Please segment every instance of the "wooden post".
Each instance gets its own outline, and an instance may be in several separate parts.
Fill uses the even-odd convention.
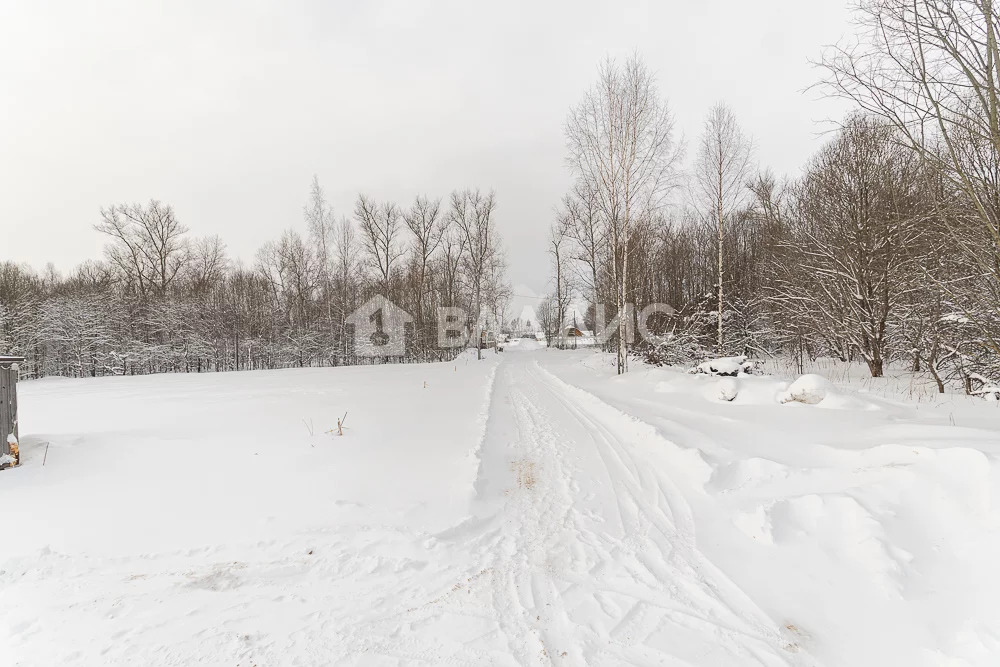
[[[8,438],[13,434],[15,441],[18,437],[18,418],[16,388],[19,372],[18,365],[24,361],[24,357],[0,356],[0,456],[13,454],[17,458],[17,452],[12,453]],[[0,469],[8,467],[8,464],[0,465]]]

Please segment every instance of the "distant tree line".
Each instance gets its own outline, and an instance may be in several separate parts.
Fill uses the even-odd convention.
[[[433,360],[455,352],[438,347],[437,307],[458,307],[469,315],[461,325],[471,332],[488,321],[501,321],[509,298],[504,250],[496,226],[494,194],[474,190],[454,191],[446,200],[418,197],[407,207],[359,195],[352,217],[336,217],[315,177],[303,214],[305,234],[292,228],[259,250],[251,266],[231,260],[220,237],[193,238],[171,206],[161,202],[115,205],[101,210],[96,230],[108,237],[104,260],[86,262],[64,277],[50,267],[42,273],[8,261],[0,264],[0,351],[26,356],[21,374],[31,377],[58,375],[77,377],[175,372],[195,372],[333,365],[356,363],[347,316],[376,293],[384,296],[414,316],[409,358]]]
[[[601,328],[594,304],[612,304],[606,319],[630,302],[638,311],[650,303],[668,303],[676,312],[647,323],[664,338],[627,349],[623,336],[613,338],[622,372],[631,353],[658,363],[681,363],[712,355],[791,355],[800,361],[824,355],[865,362],[873,378],[882,375],[888,362],[899,362],[934,378],[942,392],[949,384],[973,393],[993,393],[1000,384],[1000,62],[998,5],[988,1],[874,0],[859,8],[862,33],[852,47],[825,53],[825,89],[858,105],[797,177],[780,181],[752,163],[753,147],[726,105],[715,106],[708,117],[689,171],[682,171],[671,116],[650,72],[638,58],[603,63],[598,82],[567,119],[568,162],[575,179],[552,224],[553,292],[540,309],[553,334],[563,327],[571,295],[581,295],[590,305],[586,326]]]

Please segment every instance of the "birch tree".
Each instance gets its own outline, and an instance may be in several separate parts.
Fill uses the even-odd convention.
[[[332,267],[335,241],[336,225],[333,209],[328,203],[317,176],[313,175],[308,204],[302,209],[307,228],[309,243],[315,259],[319,293],[327,320],[327,326],[332,329],[334,324],[333,301]]]
[[[695,186],[700,204],[706,218],[712,221],[716,234],[717,330],[716,353],[721,356],[724,352],[725,274],[724,252],[727,221],[749,200],[748,181],[751,175],[752,144],[743,134],[731,109],[722,102],[713,107],[708,116],[699,146],[695,169]]]
[[[660,96],[653,75],[637,55],[620,64],[610,58],[601,65],[597,83],[570,112],[565,128],[568,150],[567,162],[581,190],[592,192],[606,230],[604,236],[610,247],[610,261],[616,308],[619,316],[617,354],[617,368],[619,375],[627,370],[627,312],[629,276],[629,257],[633,232],[637,224],[664,206],[667,193],[675,182],[676,165],[680,152],[674,137],[674,121],[666,103]]]

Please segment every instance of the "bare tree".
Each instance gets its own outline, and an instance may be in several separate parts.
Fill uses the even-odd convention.
[[[551,346],[551,340],[558,335],[558,330],[560,323],[558,320],[558,307],[555,299],[552,295],[548,295],[541,300],[535,309],[535,313],[538,320],[537,324],[540,326],[546,337],[547,344]]]
[[[287,230],[278,243],[269,243],[260,249],[257,258],[257,270],[269,280],[274,304],[274,312],[283,316],[285,323],[299,334],[310,330],[314,319],[316,302],[315,297],[319,282],[319,272],[315,255],[297,232],[293,230]]]
[[[1000,4],[992,0],[867,0],[857,6],[861,34],[852,42],[828,50],[822,61],[828,73],[826,89],[859,105],[866,112],[883,118],[895,128],[906,145],[944,174],[966,199],[969,211],[982,229],[977,238],[968,234],[961,218],[955,219],[954,244],[988,281],[978,287],[985,293],[997,293],[1000,279],[1000,186],[995,167],[1000,157]],[[991,299],[989,311],[976,317],[984,343],[1000,356],[1000,341],[990,323],[1000,314],[1000,302]]]
[[[219,235],[199,238],[192,246],[189,268],[189,274],[192,287],[196,292],[203,293],[223,280],[228,269],[229,261],[226,255],[226,247]]]
[[[490,277],[496,274],[490,270],[499,258],[500,241],[492,214],[496,207],[496,198],[494,193],[483,194],[478,190],[466,190],[452,193],[450,203],[449,218],[463,237],[465,249],[464,262],[471,295],[471,316],[478,354],[481,359],[481,347],[479,340],[485,323],[483,322],[485,295],[492,287],[489,282]]]
[[[550,231],[549,245],[548,250],[552,260],[552,265],[554,274],[555,292],[553,296],[555,304],[557,332],[556,343],[558,347],[562,347],[564,338],[567,313],[571,299],[571,286],[566,266],[568,258],[570,219],[565,212],[560,212]],[[551,337],[548,342],[551,346]]]
[[[660,97],[652,74],[638,56],[632,56],[622,66],[609,58],[601,65],[598,82],[571,111],[565,125],[569,152],[568,163],[582,190],[593,193],[606,229],[605,237],[611,248],[611,272],[619,321],[617,365],[619,374],[627,370],[627,331],[626,308],[629,298],[629,257],[633,230],[641,220],[647,219],[664,205],[666,195],[674,182],[679,149],[673,138],[674,121],[665,102]]]
[[[699,202],[716,229],[717,330],[716,353],[720,355],[724,353],[724,314],[725,310],[724,289],[724,248],[726,221],[741,207],[745,205],[749,198],[747,183],[751,174],[752,144],[743,134],[731,109],[722,102],[713,107],[707,118],[699,147],[695,169],[695,185]]]
[[[826,340],[828,346],[846,357],[856,352],[865,360],[873,377],[881,377],[890,349],[897,319],[918,282],[915,267],[922,259],[915,254],[923,223],[919,208],[919,166],[912,153],[901,149],[894,139],[894,131],[876,119],[854,115],[835,140],[816,157],[796,193],[795,217],[782,244],[784,252],[776,258],[778,298],[786,304],[790,322],[806,322]]]
[[[444,304],[451,306],[459,305],[462,282],[461,271],[467,249],[465,234],[453,224],[449,224],[448,228],[442,236],[441,246],[440,271],[442,278],[441,293]],[[452,219],[450,213],[447,219],[449,223]]]
[[[177,220],[172,207],[151,199],[148,205],[134,204],[113,205],[101,211],[101,222],[95,225],[95,229],[113,239],[105,251],[109,261],[119,269],[127,279],[135,282],[140,293],[144,296],[151,292],[162,296],[180,274],[188,259],[188,247],[183,235],[189,230]]]
[[[416,276],[416,307],[418,320],[422,322],[424,317],[424,299],[427,286],[427,280],[432,258],[440,246],[446,226],[441,215],[441,201],[418,196],[411,207],[403,216],[406,224],[413,236],[413,258]]]
[[[600,300],[599,293],[600,286],[599,277],[604,261],[605,231],[595,195],[590,191],[582,187],[585,183],[578,183],[577,187],[563,199],[564,216],[567,224],[566,233],[571,239],[575,247],[573,257],[582,268],[578,276],[582,285],[589,293],[591,304],[595,309]]]
[[[345,217],[337,224],[336,233],[335,266],[335,276],[338,318],[342,352],[347,353],[347,319],[356,304],[356,297],[358,266],[356,255],[357,248],[356,233],[353,222]]]
[[[456,194],[454,210],[445,215],[440,201],[420,196],[404,217],[395,206],[359,198],[357,214],[363,226],[359,236],[351,219],[335,220],[315,177],[303,216],[308,237],[292,228],[259,249],[253,268],[227,261],[224,243],[216,236],[188,242],[170,207],[162,204],[113,206],[103,211],[99,231],[110,236],[107,263],[89,261],[64,277],[50,263],[41,274],[9,262],[0,262],[0,350],[25,354],[25,375],[67,374],[94,375],[273,368],[355,362],[346,320],[363,299],[380,293],[425,315],[436,305],[475,306],[479,323],[503,320],[512,293],[506,279],[506,263],[493,215],[496,197],[471,190]],[[409,347],[407,354],[427,360],[446,358],[457,350],[435,350]],[[414,239],[404,243],[404,220]]]
[[[401,215],[397,206],[389,201],[380,205],[363,195],[359,195],[355,208],[355,216],[361,227],[364,245],[372,267],[376,272],[379,286],[384,296],[388,296],[391,288],[397,262],[405,252],[398,239],[400,228]]]
[[[484,307],[488,309],[491,320],[491,325],[497,333],[501,333],[510,303],[512,295],[512,289],[506,278],[507,272],[507,264],[506,255],[503,248],[498,247],[492,259],[489,263],[487,277],[484,285],[483,298]]]

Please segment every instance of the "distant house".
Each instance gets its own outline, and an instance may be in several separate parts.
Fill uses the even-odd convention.
[[[574,349],[581,346],[591,346],[596,343],[594,335],[592,331],[580,329],[579,327],[570,325],[562,329],[561,335],[557,340],[557,347],[568,347]]]
[[[496,337],[494,332],[485,329],[480,332],[480,337],[479,348],[482,349],[495,348],[497,343]]]

